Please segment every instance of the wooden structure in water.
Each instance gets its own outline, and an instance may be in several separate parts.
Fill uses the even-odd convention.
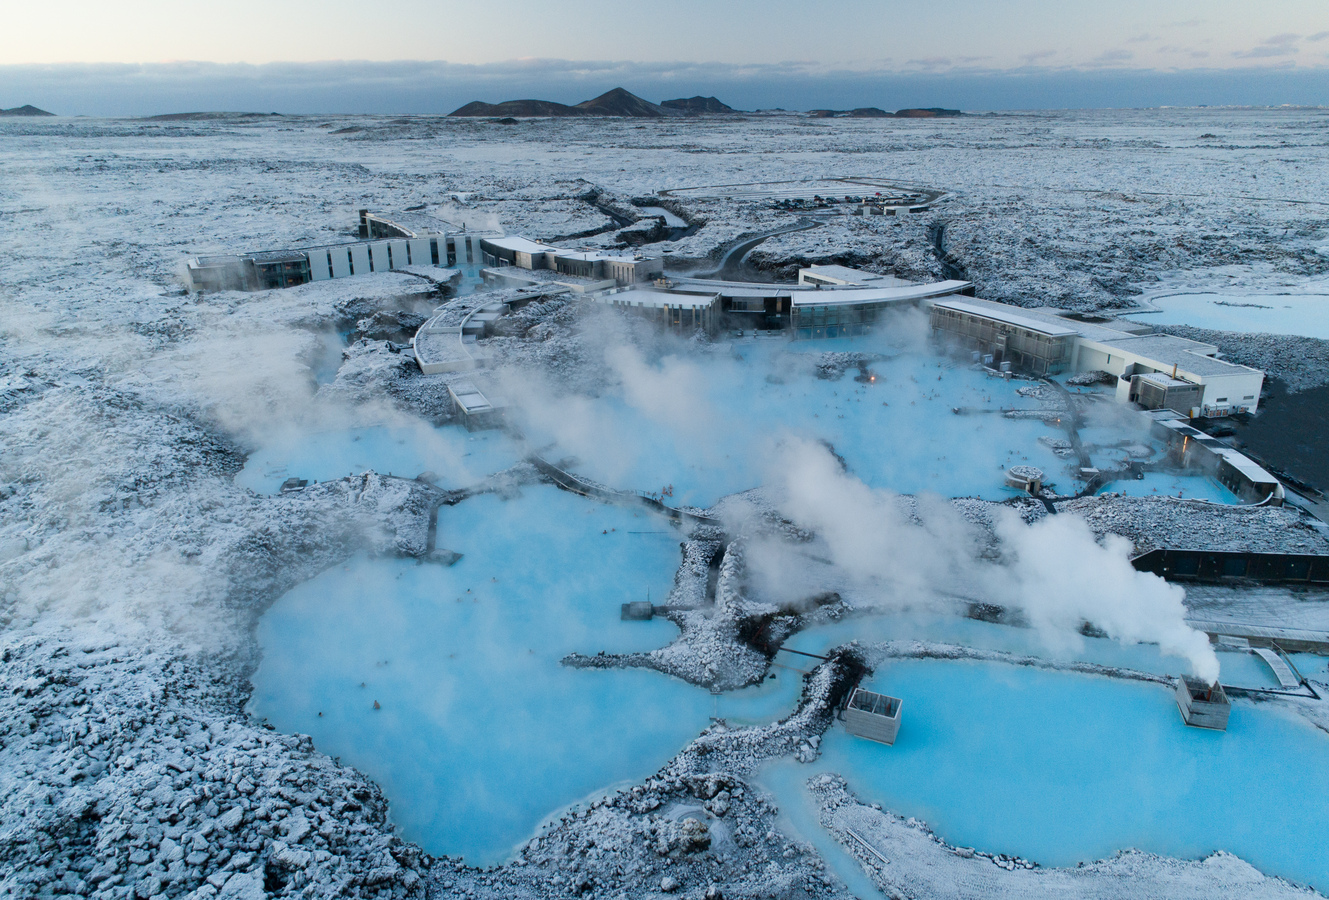
[[[889,745],[894,743],[900,726],[902,700],[873,692],[858,687],[852,692],[843,711],[843,719],[846,731],[851,734]]]
[[[1211,686],[1186,676],[1180,676],[1175,685],[1176,699],[1184,721],[1187,725],[1225,731],[1231,708],[1230,701],[1221,685],[1216,682]]]
[[[652,619],[654,615],[654,607],[650,601],[633,601],[621,604],[621,621],[647,621]]]

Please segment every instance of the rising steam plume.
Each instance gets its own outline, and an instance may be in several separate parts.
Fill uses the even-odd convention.
[[[841,469],[827,448],[813,440],[787,440],[783,462],[775,476],[781,509],[792,521],[819,534],[833,562],[855,581],[877,592],[886,604],[944,599],[940,590],[961,581],[998,604],[1021,610],[1051,650],[1064,652],[1079,649],[1085,642],[1080,629],[1087,621],[1122,643],[1155,642],[1165,654],[1186,659],[1193,674],[1211,684],[1218,679],[1219,662],[1205,634],[1185,624],[1184,591],[1152,574],[1135,571],[1129,559],[1130,542],[1112,534],[1099,542],[1083,519],[1072,515],[1052,515],[1028,525],[1012,510],[999,510],[994,524],[1000,552],[993,560],[976,553],[971,531],[948,504],[919,504],[913,516],[907,515],[896,494],[871,488]]]

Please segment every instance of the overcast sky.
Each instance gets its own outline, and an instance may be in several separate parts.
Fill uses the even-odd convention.
[[[897,2],[893,0],[675,0],[642,5],[628,0],[587,0],[478,2],[326,0],[231,0],[225,4],[173,0],[54,0],[9,4],[0,33],[0,106],[43,101],[69,113],[126,114],[197,108],[276,109],[283,112],[443,112],[470,99],[498,100],[531,95],[574,102],[620,84],[656,100],[687,93],[718,94],[736,106],[901,106],[922,103],[983,108],[1156,105],[1160,103],[1329,103],[1329,3],[1324,0],[1119,0],[1092,4],[1051,0]]]

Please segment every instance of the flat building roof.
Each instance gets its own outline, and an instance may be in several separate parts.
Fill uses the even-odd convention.
[[[472,383],[468,381],[461,381],[449,385],[448,390],[463,413],[470,415],[483,412],[493,411],[495,407],[481,391]]]
[[[704,308],[712,306],[719,298],[719,294],[676,293],[646,288],[636,288],[605,296],[604,301],[614,303],[624,303],[644,307],[663,308],[667,306],[671,308]]]
[[[1116,339],[1095,341],[1102,346],[1138,356],[1164,367],[1175,366],[1179,369],[1201,377],[1250,373],[1258,373],[1258,370],[1209,355],[1218,352],[1214,346],[1171,335],[1152,334],[1137,336],[1123,335]]]
[[[1014,313],[1005,310],[958,300],[947,300],[934,303],[934,307],[949,309],[993,320],[1052,337],[1066,337],[1079,336],[1080,332],[1076,329],[1053,322]]]
[[[878,274],[845,266],[831,264],[810,266],[800,269],[800,275],[838,280],[849,284],[898,287],[910,286],[917,283],[891,275]]]
[[[799,290],[790,293],[794,307],[837,306],[884,302],[905,302],[955,294],[970,285],[967,281],[952,280],[904,287],[863,288],[843,288],[831,290]]]

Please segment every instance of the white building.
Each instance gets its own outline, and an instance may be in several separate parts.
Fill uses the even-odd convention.
[[[1079,337],[1074,366],[1079,371],[1102,370],[1118,377],[1117,395],[1119,400],[1139,402],[1143,396],[1141,382],[1133,376],[1145,376],[1156,373],[1201,387],[1198,410],[1176,410],[1190,415],[1223,416],[1238,412],[1252,412],[1257,409],[1264,376],[1261,371],[1218,358],[1216,346],[1164,334],[1136,335],[1123,334],[1111,339]]]

